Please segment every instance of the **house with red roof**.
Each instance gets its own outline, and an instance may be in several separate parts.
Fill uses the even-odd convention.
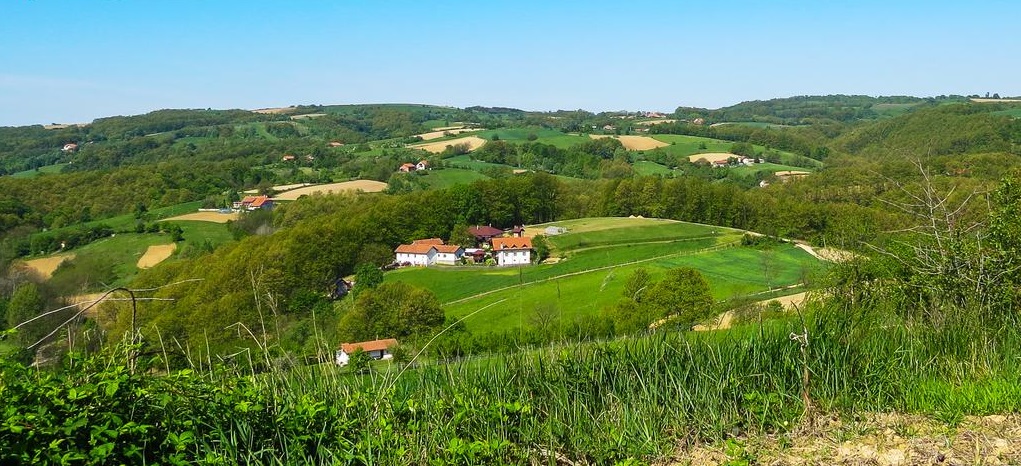
[[[338,366],[346,366],[350,359],[351,355],[360,350],[364,352],[374,359],[379,360],[387,360],[392,358],[393,356],[390,350],[398,344],[397,340],[390,338],[363,342],[349,343],[343,343],[339,349],[335,352],[335,361]]]
[[[239,202],[234,205],[235,209],[242,210],[252,211],[260,209],[269,209],[273,207],[273,200],[262,194],[261,196],[246,196]]]
[[[429,239],[416,240],[409,244],[403,244],[398,246],[395,250],[396,259],[394,260],[399,264],[405,264],[419,266],[428,266],[436,264],[454,265],[460,260],[464,253],[464,249],[456,245],[446,245],[441,238],[433,238]]]
[[[531,263],[531,257],[532,245],[531,238],[517,237],[511,237],[507,238],[493,238],[491,241],[492,248],[491,252],[498,265],[502,266],[507,265],[526,265]]]
[[[468,233],[474,236],[478,242],[487,242],[494,238],[502,236],[505,232],[503,230],[489,226],[476,226],[468,228]]]
[[[78,144],[74,143],[66,143],[61,150],[64,152],[73,152],[78,149]]]
[[[405,163],[400,166],[398,170],[403,173],[408,173],[416,170],[416,165],[414,164],[409,163]]]

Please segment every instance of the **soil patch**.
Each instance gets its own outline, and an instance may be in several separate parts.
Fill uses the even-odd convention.
[[[456,127],[449,129],[432,131],[432,132],[414,135],[420,137],[424,141],[441,138],[445,136],[449,133],[455,135],[468,132],[478,131],[481,129],[468,129],[461,127]]]
[[[972,98],[971,101],[978,103],[996,103],[1000,102],[1005,103],[1017,103],[1021,102],[1021,99],[1008,99],[976,98]]]
[[[254,113],[267,114],[281,114],[292,113],[298,110],[296,107],[280,107],[278,108],[266,108],[260,109],[252,110],[250,111]]]
[[[694,163],[704,159],[706,161],[710,163],[720,161],[725,161],[733,157],[737,157],[733,154],[729,153],[702,153],[688,156],[688,161]]]
[[[487,141],[477,136],[470,136],[454,139],[431,143],[421,143],[407,146],[411,148],[422,149],[432,153],[439,153],[444,151],[447,146],[451,146],[459,144],[468,144],[470,152],[484,145]]]
[[[661,147],[669,146],[669,144],[652,138],[647,136],[632,136],[628,135],[624,136],[598,135],[590,135],[590,138],[595,139],[610,137],[617,139],[621,142],[625,149],[638,151],[649,150]]]
[[[1021,464],[1021,418],[1016,414],[966,417],[956,428],[923,416],[893,413],[858,413],[853,416],[817,415],[809,422],[804,421],[784,434],[743,435],[726,441],[679,447],[673,458],[653,464],[666,465],[713,465],[736,464],[787,465],[966,465],[979,464],[992,465]]]
[[[277,196],[275,200],[283,200],[290,201],[297,200],[300,196],[318,193],[328,194],[329,193],[338,193],[348,191],[380,192],[387,188],[387,184],[382,182],[370,180],[356,180],[346,182],[308,186],[288,191]]]
[[[143,269],[150,268],[169,258],[176,249],[176,243],[170,243],[172,244],[160,245],[155,245],[149,246],[145,253],[140,258],[136,264],[138,268]]]
[[[75,254],[64,254],[25,261],[24,262],[25,266],[34,273],[44,279],[49,279],[60,264],[66,260],[70,260],[74,258]]]
[[[325,113],[312,113],[308,114],[305,114],[289,116],[291,120],[296,120],[309,119],[321,117],[328,115]]]
[[[226,222],[238,219],[238,213],[234,212],[229,213],[211,212],[195,212],[174,217],[163,220],[164,221],[178,221],[182,220],[187,221],[201,221],[217,223],[226,223]]]
[[[676,119],[659,119],[655,120],[651,120],[638,122],[635,124],[642,125],[650,125],[664,124],[673,123],[677,121]]]

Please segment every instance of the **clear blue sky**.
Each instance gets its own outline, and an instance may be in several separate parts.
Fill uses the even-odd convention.
[[[90,121],[101,116],[142,113],[161,108],[254,108],[303,104],[406,102],[460,106],[506,106],[534,110],[576,109],[673,111],[679,105],[717,108],[742,101],[811,94],[930,95],[996,92],[1002,95],[1021,95],[1021,2],[1013,1],[771,1],[516,1],[512,2],[342,1],[47,1],[0,0],[0,125]]]

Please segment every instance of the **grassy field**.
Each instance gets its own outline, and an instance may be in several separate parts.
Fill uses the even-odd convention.
[[[625,281],[633,270],[644,266],[656,280],[671,268],[690,267],[699,270],[709,281],[714,298],[721,300],[799,283],[805,275],[817,270],[822,266],[805,252],[790,245],[779,245],[767,250],[739,246],[740,231],[711,226],[651,219],[608,218],[560,222],[556,225],[568,228],[568,233],[549,238],[558,263],[512,268],[478,267],[450,267],[408,268],[388,273],[385,279],[402,281],[430,289],[445,306],[447,315],[461,317],[494,303],[484,314],[465,320],[469,329],[483,331],[518,327],[525,323],[540,305],[554,303],[563,319],[599,312],[619,299]]]
[[[992,112],[993,115],[1002,115],[1009,116],[1013,118],[1021,118],[1021,106],[1010,109]]]
[[[442,189],[461,184],[468,184],[474,181],[482,179],[488,179],[488,177],[476,171],[460,168],[449,168],[440,170],[429,170],[417,179],[421,181],[430,189]]]
[[[893,103],[880,103],[872,106],[871,109],[882,117],[886,118],[895,117],[906,113],[919,104],[920,103],[905,103],[901,104]]]
[[[636,175],[642,176],[657,175],[668,176],[675,173],[675,171],[663,165],[649,161],[638,161],[633,164],[633,168]]]
[[[653,138],[664,142],[672,143],[670,146],[657,149],[679,158],[701,153],[728,152],[734,143],[704,137],[680,135],[654,135]],[[821,162],[786,151],[777,151],[783,164],[791,164],[796,160],[814,166],[821,166]],[[754,149],[760,152],[766,150],[765,146],[753,145]],[[699,149],[703,144],[706,149]]]
[[[485,162],[471,159],[470,155],[460,155],[445,159],[442,161],[452,167],[453,167],[477,171],[489,168],[498,168],[513,169],[514,167],[508,165]]]
[[[487,140],[492,140],[494,135],[498,136],[500,140],[517,143],[527,142],[530,135],[536,136],[535,142],[552,145],[561,148],[565,148],[591,140],[586,136],[566,134],[559,131],[537,127],[533,128],[526,127],[524,128],[503,128],[484,131],[475,134]]]
[[[744,165],[730,168],[728,169],[742,175],[753,175],[756,173],[762,172],[772,174],[778,171],[815,171],[815,168],[810,168],[787,165],[768,163],[769,162],[748,166]]]
[[[69,164],[65,163],[61,163],[52,165],[43,166],[36,169],[17,172],[10,175],[13,178],[33,178],[40,175],[47,174],[53,174],[60,173],[63,168]]]

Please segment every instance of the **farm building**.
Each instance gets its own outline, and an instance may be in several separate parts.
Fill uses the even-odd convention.
[[[492,244],[492,253],[499,266],[510,265],[525,265],[531,263],[531,256],[532,244],[530,238],[493,238],[491,242]]]
[[[428,170],[429,168],[429,164],[427,160],[420,160],[415,166],[416,170]]]
[[[408,163],[404,163],[398,168],[399,172],[408,173],[416,170],[416,165],[414,164]]]
[[[78,145],[75,143],[67,143],[69,144],[65,144],[61,150],[64,152],[73,152],[78,149]]]
[[[432,238],[430,239],[417,240],[408,245],[400,245],[395,249],[396,257],[395,261],[399,264],[407,264],[419,266],[427,266],[437,264],[454,265],[460,260],[465,251],[459,246],[455,245],[445,245],[441,238]]]
[[[469,227],[468,232],[475,237],[478,242],[486,242],[494,238],[501,237],[504,233],[504,231],[490,226],[477,226],[473,227]]]
[[[379,360],[391,359],[392,355],[389,350],[398,344],[397,339],[383,339],[364,342],[350,343],[345,343],[336,351],[335,358],[336,364],[340,366],[346,366],[350,360],[350,356],[360,349],[374,359]]]
[[[510,231],[512,236],[515,237],[523,237],[525,229],[524,226],[514,226]]]
[[[261,196],[246,196],[239,202],[234,203],[234,208],[238,210],[245,210],[252,211],[260,209],[271,209],[273,206],[273,200],[262,194]]]
[[[289,155],[285,155],[282,157],[282,161],[286,162],[289,161],[293,161],[297,158],[293,155],[287,154]]]

